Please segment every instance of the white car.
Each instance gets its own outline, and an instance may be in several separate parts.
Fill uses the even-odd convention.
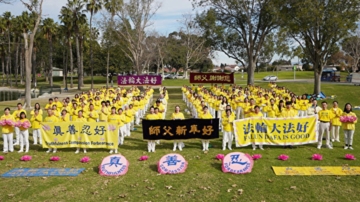
[[[263,78],[263,81],[277,81],[278,77],[276,76],[275,76],[269,75],[271,76],[267,76]]]

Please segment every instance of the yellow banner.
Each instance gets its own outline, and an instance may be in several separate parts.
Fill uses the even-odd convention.
[[[291,175],[289,176],[298,175],[360,175],[360,167],[345,166],[341,167],[342,166],[334,167],[329,166],[309,167],[277,167],[273,166],[274,173],[277,175]]]
[[[104,122],[60,122],[58,123],[44,123],[41,129],[42,139],[42,144],[43,148],[95,148],[118,149],[118,126]]]
[[[315,115],[310,117],[288,118],[262,118],[264,117],[250,118],[242,119],[234,121],[234,129],[236,144],[237,147],[242,147],[247,146],[253,143],[257,144],[270,145],[279,145],[283,146],[288,145],[297,145],[308,144],[317,142],[317,128],[316,119]]]

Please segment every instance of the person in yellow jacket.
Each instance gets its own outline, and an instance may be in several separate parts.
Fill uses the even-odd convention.
[[[107,108],[106,103],[107,102],[103,101],[101,103],[102,106],[99,113],[99,121],[102,122],[106,122],[108,118],[107,116],[110,114],[109,111],[108,106]]]
[[[121,121],[120,117],[117,113],[116,115],[116,107],[112,107],[111,109],[111,113],[108,115],[108,119],[107,122],[113,124],[118,128],[121,124],[123,125],[123,123]],[[118,145],[120,142],[120,136],[121,138],[120,129],[118,132]],[[110,152],[111,155],[113,152],[118,153],[118,149],[111,149]]]
[[[83,115],[83,111],[81,110],[78,111],[78,116],[76,120],[76,122],[84,122],[86,123],[87,121],[87,117],[86,119]],[[80,148],[77,148],[76,152],[75,150],[75,154],[79,153],[80,152]],[[83,148],[84,153],[88,153],[87,152],[86,148]],[[87,135],[85,134],[80,134],[83,135]]]
[[[180,106],[178,105],[176,105],[175,108],[174,114],[173,112],[171,118],[173,120],[181,120],[185,119],[184,115],[181,111],[180,113]],[[176,151],[176,147],[178,147],[181,152],[183,150],[181,149],[185,146],[182,140],[174,140],[173,152],[174,151]]]
[[[120,135],[119,144],[122,145],[124,144],[124,138],[126,134],[127,130],[126,132],[126,116],[123,112],[123,110],[124,109],[120,108],[118,110],[118,115],[120,120],[119,127],[119,131]]]
[[[327,109],[327,103],[328,102],[324,101],[321,103],[322,107],[322,111],[321,109],[318,113],[319,127],[318,145],[317,148],[320,149],[321,149],[322,144],[323,134],[326,133],[326,144],[327,148],[332,149],[334,149],[333,148],[330,142],[330,122],[333,117],[333,115],[331,111]]]
[[[28,153],[29,149],[29,133],[28,128],[23,126],[22,124],[26,123],[30,125],[30,121],[26,118],[26,116],[25,112],[21,112],[20,115],[19,123],[22,125],[19,127],[20,131],[19,140],[20,138],[20,150],[17,152],[20,153],[24,152],[24,143],[25,145],[25,153]]]
[[[15,119],[15,121],[19,121],[20,120],[20,116],[21,112],[24,112],[26,115],[26,111],[22,108],[22,104],[20,103],[18,103],[17,106],[17,110],[14,111],[13,114],[12,114]],[[16,146],[14,145],[19,145],[19,139],[20,131],[19,127],[14,127],[15,133],[15,138],[16,136],[15,143],[12,145]]]
[[[63,109],[61,112],[61,116],[59,117],[59,121],[62,122],[70,122],[70,118],[69,114],[66,109]]]
[[[150,108],[150,113],[146,115],[145,119],[148,120],[155,120],[160,119],[159,115],[155,113],[155,109],[152,105]],[[155,152],[156,142],[156,140],[148,140],[148,152]]]
[[[33,114],[30,120],[32,126],[33,132],[33,137],[34,145],[37,145],[38,139],[39,141],[40,146],[42,144],[41,129],[40,131],[42,120],[43,122],[43,117],[44,116],[40,115],[40,111],[37,109],[34,110],[34,116]]]
[[[89,106],[89,111],[87,113],[87,122],[97,122],[97,121],[99,117],[99,116],[95,109],[94,110],[94,106],[95,105],[91,104]],[[116,111],[116,108],[115,109]]]
[[[276,118],[278,113],[279,113],[279,111],[278,107],[275,103],[275,101],[272,97],[270,100],[270,104],[265,106],[263,109],[264,112],[266,112],[268,118]]]
[[[125,134],[123,135],[127,136],[130,136],[131,130],[130,131],[131,127],[131,116],[129,112],[128,112],[129,110],[127,105],[125,105],[124,108],[123,114],[125,117],[125,122],[124,120],[125,128]]]
[[[331,120],[331,130],[332,142],[336,141],[339,142],[340,142],[339,133],[341,124],[340,120],[340,116],[344,113],[343,112],[338,106],[338,102],[337,101],[333,101],[333,107],[329,110],[332,112],[333,116],[333,118]]]
[[[208,112],[208,108],[209,107],[205,106],[203,108],[203,113],[199,114],[199,118],[202,119],[211,119],[213,118],[211,114]],[[210,141],[208,140],[202,140],[203,151],[208,151],[209,149],[209,145]],[[221,115],[222,114],[218,115],[221,116]]]
[[[352,117],[356,117],[355,121],[349,122],[344,122],[342,123],[342,127],[344,132],[345,140],[345,144],[344,149],[348,149],[353,150],[352,144],[353,142],[353,137],[355,130],[355,124],[357,123],[357,117],[355,113],[352,112],[352,106],[350,103],[346,103],[344,108],[342,116]]]
[[[37,103],[34,105],[34,109],[30,112],[31,117],[32,116],[35,114],[35,110],[36,110],[40,111],[37,113],[42,116],[43,114],[43,112],[41,108],[39,103]]]
[[[12,152],[14,151],[13,142],[13,138],[14,126],[10,125],[7,124],[7,125],[2,126],[3,148],[3,152],[5,153]],[[3,122],[8,121],[15,123],[15,119],[14,119],[13,115],[10,114],[10,108],[8,107],[7,106],[4,110],[4,115],[2,115],[0,120]]]
[[[254,111],[251,115],[251,117],[263,117],[263,115],[260,110],[260,107],[256,105],[254,108]],[[256,144],[254,143],[252,143],[253,150],[256,150]],[[263,149],[264,151],[262,143],[261,144],[260,142],[259,147],[262,151]]]
[[[298,99],[299,113],[298,112],[299,117],[302,117],[307,116],[307,112],[309,104],[309,100],[308,100],[306,95],[304,93],[299,101]]]
[[[47,110],[47,115],[48,113],[47,118],[46,116],[43,122],[43,123],[46,122],[50,122],[54,123],[55,122],[59,122],[59,120],[56,116],[55,117],[51,108],[50,108],[48,109]],[[51,152],[52,150],[54,154],[55,153],[57,152],[57,148],[54,148],[54,150],[51,148],[50,147],[47,151],[47,153]]]
[[[231,150],[232,150],[233,131],[233,121],[235,120],[235,116],[233,115],[232,114],[231,109],[226,109],[226,116],[222,118],[223,131],[223,135],[222,148],[224,151],[226,148],[226,144],[228,145],[228,149]]]
[[[292,103],[291,101],[287,101],[286,104],[286,105],[285,109],[282,109],[282,110],[279,117],[286,118],[290,118],[297,117],[298,114],[297,109],[296,111],[293,107],[292,109]]]

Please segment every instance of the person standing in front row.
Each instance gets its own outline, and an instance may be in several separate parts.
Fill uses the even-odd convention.
[[[350,122],[346,122],[342,123],[342,127],[344,131],[345,140],[345,144],[344,149],[348,149],[353,150],[352,144],[353,142],[353,137],[355,130],[355,125],[357,122],[357,118],[356,114],[352,112],[352,106],[350,103],[346,103],[342,116],[350,116],[355,117],[354,121]]]
[[[340,142],[340,140],[339,133],[341,124],[340,120],[340,116],[344,113],[343,112],[338,106],[338,102],[336,101],[335,101],[333,103],[333,108],[331,110],[334,116],[333,117],[331,120],[331,126],[332,142],[336,141],[339,142]]]
[[[203,108],[203,113],[200,113],[199,116],[200,119],[211,119],[213,118],[211,114],[208,112],[208,108],[209,107],[205,106]],[[208,151],[209,149],[209,142],[211,141],[207,140],[202,140],[203,151]],[[221,113],[219,113],[219,116],[221,116]]]
[[[233,131],[233,122],[236,116],[232,115],[231,109],[226,109],[226,116],[222,117],[223,133],[223,139],[222,143],[223,149],[224,151],[226,148],[226,144],[228,145],[228,149],[231,150],[232,150]]]
[[[47,122],[59,122],[59,120],[53,113],[53,112],[51,108],[48,108],[47,111],[48,115],[44,120],[45,124]],[[56,153],[57,152],[57,148],[54,148],[53,153]],[[52,148],[49,148],[47,152],[48,153],[52,151]]]
[[[40,113],[39,109],[35,109],[34,112],[34,113],[30,120],[31,122],[32,127],[33,131],[33,137],[34,145],[37,145],[39,139],[40,146],[42,144],[41,129],[40,131],[41,124],[43,120],[42,114],[41,116]]]
[[[332,149],[334,149],[333,148],[330,142],[330,121],[333,117],[333,115],[331,111],[327,109],[327,102],[323,101],[322,104],[322,111],[321,109],[318,113],[319,126],[318,143],[317,149],[321,149],[322,144],[322,140],[324,132],[326,133],[326,144],[327,148]]]
[[[185,119],[185,118],[182,112],[180,112],[180,108],[177,104],[175,107],[175,111],[172,115],[171,119],[174,120],[181,120]],[[184,143],[180,140],[174,140],[174,144],[173,151],[176,151],[176,147],[178,147],[181,152],[183,147],[184,147]]]
[[[7,124],[7,125],[2,126],[3,148],[3,152],[5,153],[12,152],[14,151],[13,142],[13,137],[14,127],[10,125]],[[15,123],[15,119],[14,118],[10,113],[10,108],[8,107],[7,106],[4,110],[4,114],[5,115],[1,116],[1,121],[7,121],[7,120],[12,122]]]
[[[28,128],[23,126],[24,123],[27,123],[30,127],[30,123],[29,121],[26,117],[26,114],[23,112],[20,113],[20,118],[19,123],[20,121],[21,125],[19,128],[20,132],[19,136],[20,148],[21,149],[17,152],[20,153],[24,152],[23,148],[25,143],[25,153],[28,153],[29,149],[29,133]]]

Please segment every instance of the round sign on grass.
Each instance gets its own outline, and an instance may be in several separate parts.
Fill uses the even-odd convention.
[[[116,176],[125,175],[127,172],[129,167],[129,163],[127,159],[123,156],[119,154],[114,154],[116,155],[111,155],[104,158],[101,163],[99,167],[99,174],[105,176]]]
[[[188,163],[182,155],[174,153],[170,154],[168,154],[164,156],[159,160],[158,165],[158,172],[161,174],[176,174],[183,173],[186,171]]]
[[[254,164],[253,157],[252,159],[251,155],[239,152],[233,152],[228,154],[223,158],[222,163],[222,171],[226,173],[242,174],[249,173],[251,172]]]

